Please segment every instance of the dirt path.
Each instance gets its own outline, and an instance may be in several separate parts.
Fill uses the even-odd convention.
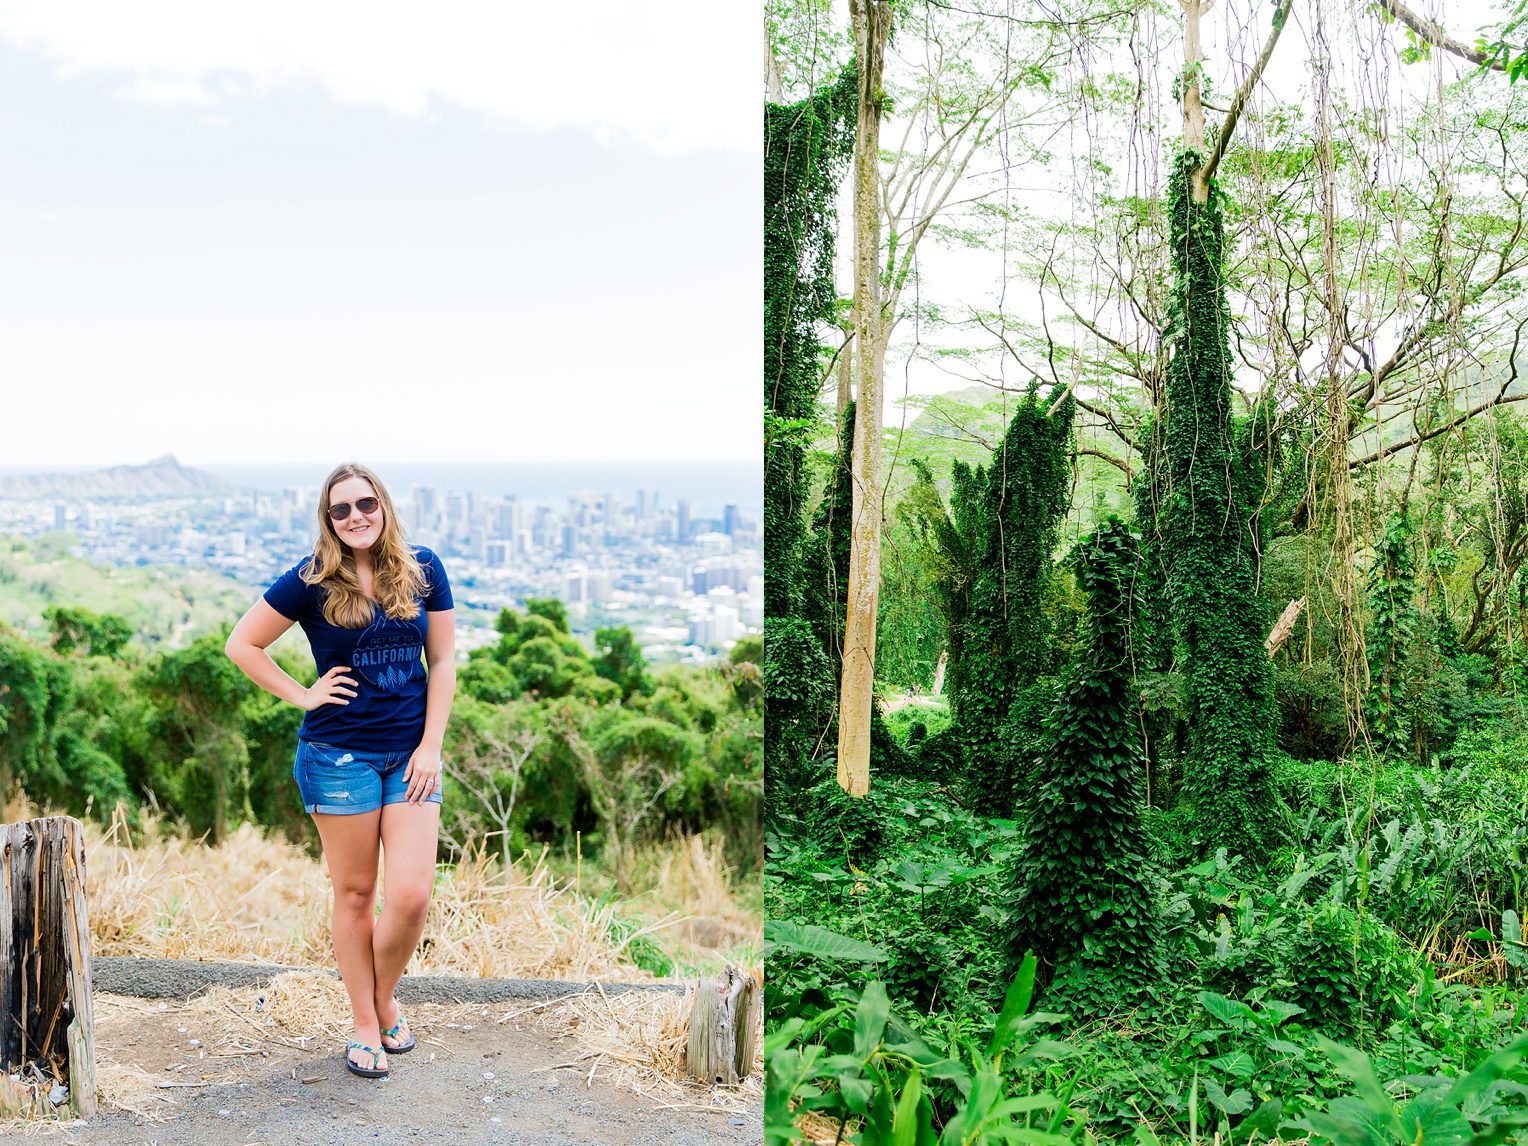
[[[732,1094],[721,1097],[732,1109],[720,1112],[671,1107],[715,1098],[678,1097],[651,1086],[651,1098],[632,1093],[633,1077],[601,1062],[581,1061],[574,1043],[529,1020],[498,1023],[503,1007],[483,1013],[425,1003],[407,1010],[419,1044],[411,1053],[392,1057],[388,1082],[352,1077],[341,1060],[342,1041],[320,1035],[307,1051],[248,1036],[249,1054],[207,1049],[229,1045],[226,1021],[188,1004],[104,997],[97,1024],[97,1054],[104,1088],[138,1110],[111,1109],[84,1123],[51,1124],[51,1139],[105,1146],[237,1146],[399,1140],[454,1144],[692,1146],[762,1143],[761,1110],[757,1097]]]

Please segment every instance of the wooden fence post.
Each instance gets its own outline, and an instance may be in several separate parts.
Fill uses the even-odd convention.
[[[70,1107],[79,1118],[94,1115],[98,1105],[95,1074],[83,827],[72,817],[49,817],[0,826],[0,1067],[6,1075],[20,1074],[22,1083],[59,1081],[68,1086]]]
[[[756,982],[751,975],[730,964],[718,978],[699,982],[692,1005],[688,1050],[688,1069],[699,1080],[713,1084],[736,1084],[751,1072],[757,1048],[757,1026],[759,1007]]]

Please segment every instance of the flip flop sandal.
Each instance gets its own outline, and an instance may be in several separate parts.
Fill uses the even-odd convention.
[[[415,1047],[416,1041],[410,1030],[408,1041],[396,1046],[387,1046],[384,1042],[384,1049],[390,1054],[406,1053]],[[400,1008],[399,1019],[392,1028],[381,1032],[382,1037],[394,1039],[399,1037],[398,1031],[406,1025]]]
[[[386,1068],[374,1069],[384,1049],[372,1048],[356,1042],[349,1042],[344,1059],[348,1069],[354,1074],[366,1078],[387,1078],[389,1073]],[[365,1068],[360,1066],[350,1058],[349,1053],[350,1049],[360,1049],[372,1055],[373,1059],[373,1068]]]

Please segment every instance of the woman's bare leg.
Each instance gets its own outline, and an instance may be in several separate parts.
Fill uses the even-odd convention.
[[[351,1001],[356,1042],[373,1047],[381,1047],[380,1030],[375,1004],[373,945],[380,811],[343,815],[314,813],[312,817],[319,831],[334,890],[332,929],[337,965]],[[352,1049],[349,1057],[360,1066],[371,1067],[371,1056]],[[377,1069],[386,1068],[385,1054],[377,1060]]]
[[[372,939],[374,990],[374,1008],[382,1028],[391,1028],[400,1017],[393,997],[399,980],[415,950],[422,932],[434,881],[440,805],[428,802],[417,805],[394,803],[383,806],[380,826],[384,863],[384,903]],[[407,1042],[407,1028],[399,1032],[398,1042]]]

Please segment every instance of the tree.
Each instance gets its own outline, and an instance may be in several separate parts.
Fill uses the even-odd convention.
[[[1090,636],[1087,657],[1073,669],[1046,722],[1052,745],[1045,758],[1037,801],[1012,876],[1015,891],[1010,953],[1015,964],[1031,949],[1056,966],[1063,990],[1085,1002],[1122,999],[1163,981],[1162,924],[1144,827],[1139,786],[1144,764],[1132,697],[1129,641],[1130,591],[1136,558],[1135,537],[1120,519],[1111,516],[1073,550],[1073,565],[1088,601]]]
[[[783,87],[764,108],[764,542],[767,651],[761,659],[765,706],[772,732],[766,745],[773,792],[783,793],[795,786],[829,719],[834,677],[807,615],[802,549],[806,535],[809,489],[807,458],[823,371],[819,329],[832,318],[836,302],[833,273],[839,183],[853,145],[852,120],[856,79],[852,68],[836,71],[815,53],[828,15],[807,3],[805,13],[769,5],[765,20],[797,25],[787,47],[809,42],[812,50],[804,61],[789,53],[784,69],[803,98],[783,104]]]
[[[194,831],[208,833],[213,844],[221,843],[232,825],[253,818],[249,802],[249,749],[244,734],[241,706],[253,693],[254,686],[223,651],[227,630],[197,638],[184,649],[159,655],[143,669],[142,684],[156,706],[150,723],[163,753],[155,771],[155,788],[168,796],[170,805],[183,816]]]
[[[895,300],[882,298],[880,235],[880,126],[884,107],[883,70],[892,17],[892,0],[849,0],[856,48],[858,90],[853,175],[854,228],[854,311],[856,318],[857,411],[852,452],[853,525],[848,580],[848,603],[842,661],[837,754],[837,781],[852,796],[863,796],[869,791],[870,724],[873,705],[875,646],[882,516],[880,464],[885,340],[889,332],[885,304]]]
[[[942,7],[905,8],[904,27],[914,20],[930,50],[918,58],[915,86],[903,94],[897,111],[904,132],[883,158],[879,133],[890,104],[884,74],[894,8],[890,0],[850,0],[859,84],[853,177],[855,221],[854,286],[854,361],[856,418],[852,453],[853,524],[839,712],[838,783],[853,797],[868,792],[885,477],[880,466],[884,416],[884,364],[889,340],[901,316],[902,293],[915,278],[918,249],[964,184],[969,166],[1016,117],[1003,118],[1020,90],[1047,91],[1051,59],[1076,48],[1055,20],[991,22],[982,13]]]
[[[99,614],[82,607],[50,606],[42,612],[53,634],[52,644],[57,653],[66,654],[77,650],[85,654],[115,658],[134,633],[133,627],[125,618],[112,614]]]
[[[955,719],[967,746],[967,787],[983,809],[1002,816],[1011,812],[1015,780],[1007,738],[996,733],[1009,721],[1011,708],[1023,690],[1053,669],[1045,600],[1051,579],[1053,553],[1070,497],[1071,471],[1069,460],[1074,404],[1064,391],[1043,405],[1032,391],[1014,412],[1005,436],[986,469],[981,547],[962,638],[958,688],[951,694]]]
[[[654,686],[647,673],[646,661],[628,626],[597,628],[595,635],[595,644],[600,653],[593,661],[594,670],[599,676],[620,686],[622,700],[628,700],[635,694],[650,695]]]
[[[525,604],[527,615],[545,618],[559,632],[565,634],[569,633],[569,627],[566,606],[560,599],[554,598],[540,599],[527,597]]]
[[[1241,110],[1277,42],[1285,18],[1282,9],[1275,13],[1272,32],[1259,60],[1237,93],[1213,147],[1206,153],[1200,91],[1199,0],[1187,0],[1183,98],[1184,138],[1167,188],[1173,274],[1168,306],[1165,451],[1169,488],[1163,543],[1175,634],[1185,656],[1191,737],[1189,785],[1195,802],[1197,821],[1208,843],[1257,857],[1267,852],[1270,833],[1282,820],[1272,769],[1273,734],[1277,726],[1272,670],[1255,595],[1248,517],[1231,478],[1236,459],[1231,412],[1230,322],[1224,275],[1225,252],[1224,201],[1214,177]]]

